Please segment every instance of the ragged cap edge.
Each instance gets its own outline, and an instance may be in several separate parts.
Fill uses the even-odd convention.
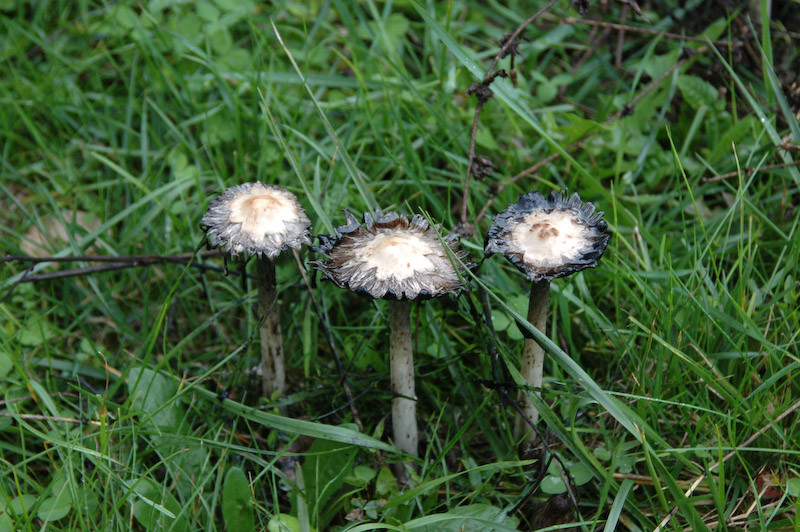
[[[230,187],[210,203],[207,211],[200,222],[201,227],[206,230],[210,247],[219,247],[232,256],[241,254],[265,256],[272,261],[288,248],[300,249],[303,244],[310,245],[309,231],[311,224],[302,206],[295,195],[283,187],[256,182],[251,182]],[[248,196],[270,198],[278,203],[283,210],[293,211],[291,215],[281,220],[283,227],[277,230],[271,226],[268,231],[262,231],[255,234],[243,231],[243,225],[257,223],[257,219],[253,220],[232,220],[232,208],[236,201]]]
[[[607,230],[607,223],[602,219],[604,212],[596,212],[593,203],[583,203],[577,193],[568,198],[566,194],[554,192],[545,198],[537,192],[531,192],[522,196],[518,202],[510,206],[493,219],[494,223],[487,233],[484,249],[486,257],[499,253],[503,255],[533,282],[546,281],[570,275],[584,269],[596,267],[607,246],[610,236]],[[519,242],[531,237],[520,238],[518,233],[513,233],[526,219],[535,218],[538,222],[544,219],[530,216],[534,213],[555,214],[562,219],[558,223],[563,226],[563,220],[567,218],[584,232],[580,249],[566,247],[570,252],[570,256],[561,256],[559,260],[555,260],[555,250],[546,258],[556,264],[536,263],[530,260],[530,252],[536,250],[537,246],[529,246],[527,250],[520,247]],[[527,227],[531,231],[543,230],[538,227]],[[555,242],[558,237],[553,237]],[[544,228],[546,234],[548,229]]]
[[[311,249],[326,256],[328,260],[312,262],[322,272],[324,278],[343,288],[375,298],[402,299],[426,299],[460,292],[464,287],[452,262],[436,231],[439,226],[431,227],[423,216],[415,215],[410,220],[404,215],[392,212],[384,214],[377,210],[365,213],[363,227],[349,211],[345,211],[346,224],[335,228],[335,236],[320,235],[320,246]],[[455,236],[449,235],[442,238],[458,260],[464,262],[468,252],[459,249]]]

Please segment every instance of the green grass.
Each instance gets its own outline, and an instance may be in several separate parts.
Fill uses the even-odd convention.
[[[552,493],[564,491],[562,471],[569,472],[579,509],[565,518],[585,530],[758,529],[791,530],[800,526],[800,426],[798,419],[800,348],[800,168],[791,165],[800,152],[778,146],[800,144],[791,76],[800,69],[795,3],[774,1],[772,23],[751,33],[750,51],[626,32],[617,69],[617,30],[593,45],[604,29],[558,22],[579,13],[562,1],[526,31],[517,60],[518,87],[500,78],[480,118],[476,150],[498,165],[493,178],[471,181],[468,210],[471,221],[489,200],[491,217],[529,191],[573,190],[605,212],[613,236],[599,267],[553,283],[547,337],[531,329],[548,352],[540,427],[551,429],[550,453],[521,457],[511,433],[514,411],[503,399],[497,377],[522,383],[516,369],[523,338],[513,321],[526,313],[528,282],[501,256],[484,260],[464,295],[412,306],[422,460],[410,486],[398,487],[390,467],[403,459],[391,445],[387,304],[366,300],[317,279],[313,292],[325,314],[319,320],[293,258],[282,256],[277,268],[291,390],[271,402],[260,397],[255,290],[235,276],[173,262],[19,285],[30,263],[0,262],[0,356],[0,530],[280,530],[278,514],[288,530],[529,530]],[[0,250],[4,256],[30,252],[34,231],[65,225],[66,239],[51,238],[36,252],[60,256],[192,253],[203,243],[199,221],[211,199],[227,186],[255,179],[281,185],[297,194],[319,234],[343,223],[342,208],[358,214],[371,207],[427,215],[447,232],[458,223],[475,99],[464,94],[498,52],[497,40],[535,11],[524,2],[341,2],[125,1],[112,3],[56,0],[36,3],[0,2]],[[666,1],[645,10],[646,21],[615,4],[590,8],[588,17],[716,40],[737,40],[748,9],[726,12],[719,3]],[[365,429],[357,430],[323,328],[330,329]],[[683,46],[690,51],[687,60],[620,118],[624,105],[680,60]],[[497,185],[555,152],[565,155],[496,193]],[[479,263],[489,218],[461,243]],[[34,265],[28,276],[95,264],[48,262]],[[483,316],[480,287],[486,287],[497,343]],[[197,257],[195,263],[222,267],[222,259]],[[304,265],[318,257],[303,249]]]

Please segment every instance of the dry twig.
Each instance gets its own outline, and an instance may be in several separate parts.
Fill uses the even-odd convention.
[[[745,176],[749,176],[758,171],[766,171],[791,167],[800,166],[800,161],[793,161],[793,162],[768,165],[755,168],[753,167],[746,167],[741,169],[741,173]],[[715,182],[735,177],[739,174],[738,170],[715,176],[703,178],[702,181],[705,183]]]
[[[298,251],[293,249],[292,252],[317,315],[325,336],[329,344],[341,381],[349,406],[355,422],[360,432],[364,433],[364,427],[356,408],[345,370],[342,365],[340,356],[339,356],[332,333],[329,328],[322,310],[317,301],[311,286],[305,267],[300,258]]]
[[[190,262],[194,254],[189,252],[172,255],[145,255],[105,256],[89,255],[85,256],[45,257],[34,257],[22,255],[13,255],[0,257],[0,263],[11,262],[21,262],[30,264],[23,273],[21,277],[11,284],[5,294],[0,299],[0,303],[9,297],[19,284],[60,279],[137,267],[147,267],[167,263],[185,264]],[[30,275],[36,264],[49,263],[83,262],[111,263],[103,266],[92,266],[62,270],[54,272]],[[244,271],[234,270],[193,262],[191,267],[206,271],[213,271],[222,273],[252,277]],[[221,256],[219,249],[197,252],[197,257],[204,258]]]

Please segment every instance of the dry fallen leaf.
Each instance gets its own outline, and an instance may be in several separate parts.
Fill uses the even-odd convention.
[[[363,509],[359,508],[354,508],[345,516],[345,520],[350,521],[361,521],[364,519],[365,513]]]
[[[64,210],[61,214],[61,219],[52,215],[45,216],[42,220],[43,232],[38,225],[34,225],[25,233],[20,244],[20,248],[25,255],[36,257],[48,257],[69,241],[70,233],[75,234],[79,228],[87,232],[95,231],[100,227],[101,221],[93,215],[84,211],[77,211],[73,212]]]

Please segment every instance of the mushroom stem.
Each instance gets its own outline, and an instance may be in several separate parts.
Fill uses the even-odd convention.
[[[538,390],[542,388],[543,378],[544,350],[535,339],[531,338],[526,331],[521,361],[520,373],[530,386],[537,390],[533,393],[541,394]],[[532,282],[527,320],[545,335],[548,309],[550,285],[549,281]],[[515,435],[517,439],[525,435],[525,443],[536,443],[536,434],[522,416],[518,414],[516,418],[515,429]],[[519,400],[522,404],[522,409],[526,417],[532,420],[534,424],[538,421],[539,412],[527,396],[526,390],[520,390]]]
[[[414,456],[418,456],[418,432],[416,418],[416,404],[414,370],[411,335],[410,318],[410,304],[408,300],[390,300],[390,348],[391,370],[391,388],[394,395],[392,403],[392,422],[395,445],[400,449]]]
[[[283,392],[285,385],[285,366],[276,290],[275,273],[275,263],[264,255],[257,259],[258,306],[260,325],[260,341],[262,365],[262,386],[264,395],[269,399],[277,391]]]

